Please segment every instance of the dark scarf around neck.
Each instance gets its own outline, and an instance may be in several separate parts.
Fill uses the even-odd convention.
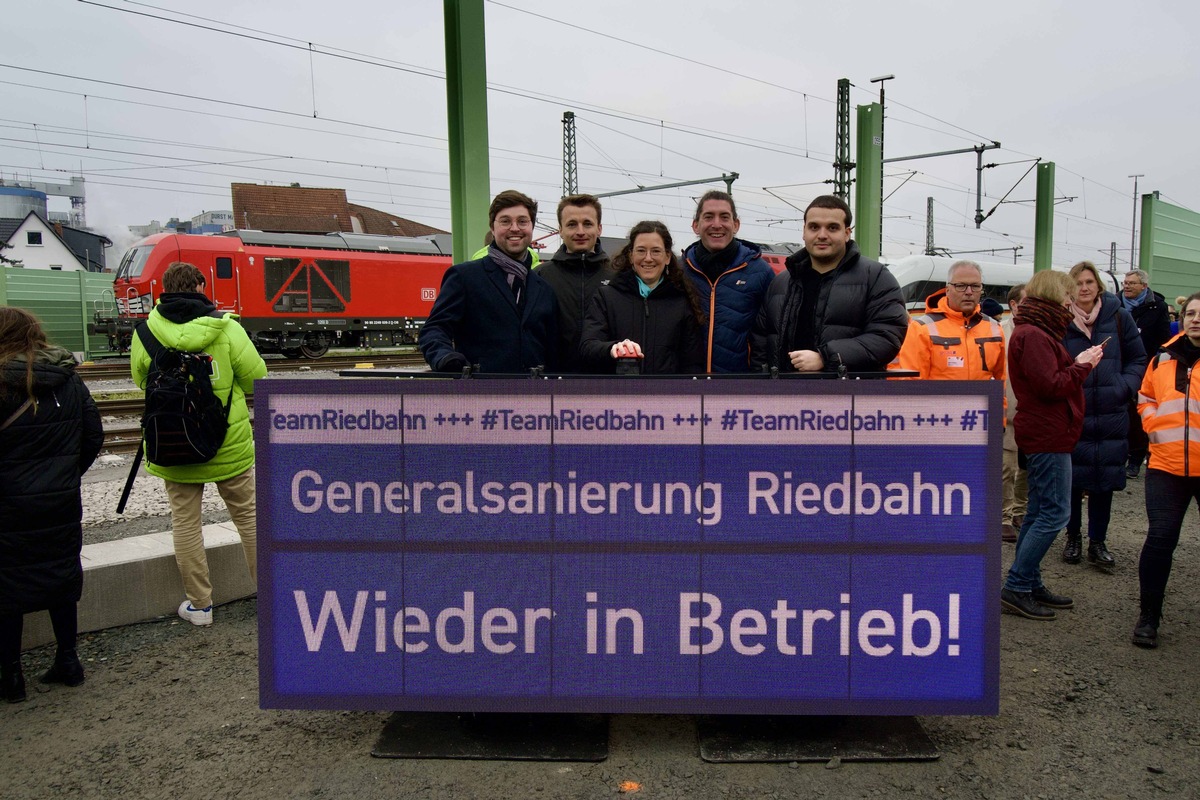
[[[1061,305],[1036,297],[1027,297],[1018,307],[1014,320],[1014,326],[1025,324],[1032,325],[1044,331],[1054,339],[1061,341],[1065,335],[1067,327],[1073,318],[1072,313]]]
[[[694,256],[696,260],[696,266],[703,271],[710,280],[714,282],[733,265],[734,261],[740,250],[740,241],[735,238],[724,249],[714,252],[708,251],[701,242],[694,250]]]
[[[520,261],[516,260],[492,243],[488,250],[488,255],[502,270],[506,274],[508,284],[511,288],[516,280],[520,280],[523,285],[529,271],[529,267]]]

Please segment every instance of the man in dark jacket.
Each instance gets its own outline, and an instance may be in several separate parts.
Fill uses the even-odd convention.
[[[774,274],[769,264],[761,258],[761,250],[757,245],[736,238],[740,225],[732,195],[713,189],[700,198],[693,222],[693,231],[700,239],[684,252],[686,271],[697,291],[701,307],[707,315],[706,348],[706,372],[741,373],[750,371],[749,342],[755,319]]]
[[[1170,309],[1163,296],[1151,290],[1148,273],[1139,269],[1132,269],[1126,275],[1123,282],[1122,305],[1129,311],[1137,325],[1148,361],[1152,360],[1160,347],[1171,337]],[[1129,454],[1126,472],[1128,478],[1137,478],[1148,453],[1149,443],[1137,411],[1137,398],[1136,393],[1130,405]]]
[[[562,245],[549,261],[535,270],[552,288],[558,304],[558,345],[557,349],[558,371],[570,373],[587,371],[582,367],[579,351],[583,321],[599,286],[614,277],[610,262],[599,241],[602,231],[600,201],[592,195],[582,194],[563,197],[556,209]]]
[[[494,198],[489,209],[489,223],[494,239],[483,258],[454,265],[445,274],[438,297],[417,339],[420,350],[433,371],[458,372],[470,365],[485,373],[527,373],[532,367],[557,368],[557,304],[551,286],[532,269],[529,251],[537,209],[537,202],[515,190],[505,190]]]
[[[787,371],[809,372],[844,369],[857,372],[885,370],[902,346],[909,320],[898,281],[883,265],[862,256],[851,238],[852,214],[847,204],[837,196],[827,195],[814,199],[804,211],[804,249],[787,258],[785,271],[774,278],[756,323],[753,356],[755,364]]]

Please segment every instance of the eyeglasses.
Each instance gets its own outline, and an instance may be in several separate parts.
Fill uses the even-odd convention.
[[[640,259],[644,258],[649,255],[656,259],[663,257],[666,252],[664,249],[658,248],[647,249],[647,248],[638,247],[633,249],[632,253],[635,258]]]
[[[949,283],[946,285],[953,288],[957,291],[965,293],[967,292],[978,293],[982,291],[984,285],[976,283]]]

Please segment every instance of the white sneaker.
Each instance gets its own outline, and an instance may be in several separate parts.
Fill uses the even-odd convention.
[[[178,614],[180,618],[197,626],[211,626],[213,621],[212,607],[211,605],[203,609],[196,609],[191,605],[190,600],[185,599],[178,608]]]

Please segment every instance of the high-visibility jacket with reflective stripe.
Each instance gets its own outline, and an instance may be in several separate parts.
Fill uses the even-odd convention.
[[[1182,338],[1181,334],[1168,342],[1152,359],[1141,384],[1138,399],[1138,410],[1150,443],[1149,468],[1181,476],[1200,476],[1200,370],[1195,362],[1188,364],[1186,354],[1176,345]]]
[[[918,372],[921,379],[946,380],[1004,380],[1006,367],[1004,338],[999,322],[977,310],[971,317],[964,317],[960,311],[949,306],[943,289],[927,298],[926,313],[912,319],[900,352],[891,366]]]

